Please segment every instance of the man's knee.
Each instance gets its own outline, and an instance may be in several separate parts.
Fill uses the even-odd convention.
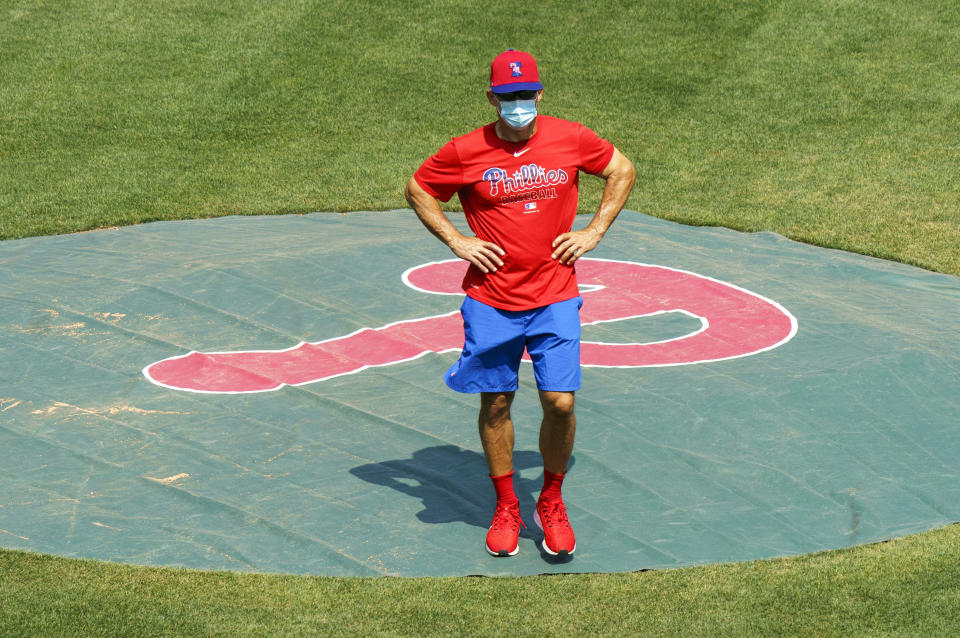
[[[542,404],[545,415],[556,419],[566,419],[573,416],[575,404],[574,395],[572,392],[544,392],[542,395]]]
[[[510,420],[510,409],[514,394],[510,392],[508,393],[483,393],[481,397],[481,406],[479,416],[479,421],[482,426],[489,427],[496,427],[505,423]]]

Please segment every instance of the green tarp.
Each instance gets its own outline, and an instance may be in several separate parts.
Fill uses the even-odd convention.
[[[458,355],[450,351],[270,392],[206,395],[152,384],[142,370],[154,362],[191,353],[288,349],[398,322],[457,311],[458,296],[428,294],[405,285],[400,276],[412,267],[453,257],[408,211],[230,218],[160,223],[74,235],[0,242],[0,546],[139,564],[335,575],[446,575],[638,570],[789,555],[871,542],[960,521],[960,280],[895,263],[793,243],[773,234],[686,227],[626,211],[591,257],[658,265],[725,282],[777,303],[796,318],[796,335],[774,348],[741,358],[667,367],[585,368],[583,389],[577,394],[578,439],[564,492],[579,542],[572,562],[553,563],[537,549],[532,509],[542,478],[537,442],[539,409],[529,364],[524,364],[515,405],[517,488],[527,525],[517,557],[497,560],[482,550],[493,497],[476,434],[477,397],[448,391],[440,376]],[[642,343],[680,338],[701,326],[693,316],[668,313],[584,327],[584,340]]]

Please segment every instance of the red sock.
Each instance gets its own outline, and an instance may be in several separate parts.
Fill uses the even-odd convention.
[[[493,483],[496,492],[498,505],[504,503],[509,503],[518,502],[518,498],[515,494],[513,484],[513,471],[503,475],[490,477]]]
[[[562,500],[561,487],[566,473],[555,474],[544,469],[544,485],[538,500],[545,501],[557,501]]]

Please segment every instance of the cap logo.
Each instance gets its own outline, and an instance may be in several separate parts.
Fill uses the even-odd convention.
[[[521,62],[509,62],[509,66],[512,72],[512,77],[522,77]]]

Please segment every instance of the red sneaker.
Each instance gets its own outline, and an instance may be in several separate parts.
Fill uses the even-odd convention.
[[[486,538],[485,548],[491,555],[501,557],[516,555],[519,549],[518,539],[520,527],[526,527],[521,518],[518,502],[497,505],[493,519]]]
[[[535,511],[534,520],[537,525],[544,533],[542,547],[548,554],[556,556],[568,556],[574,553],[576,546],[575,537],[567,516],[566,508],[562,500],[550,501],[538,500]]]

